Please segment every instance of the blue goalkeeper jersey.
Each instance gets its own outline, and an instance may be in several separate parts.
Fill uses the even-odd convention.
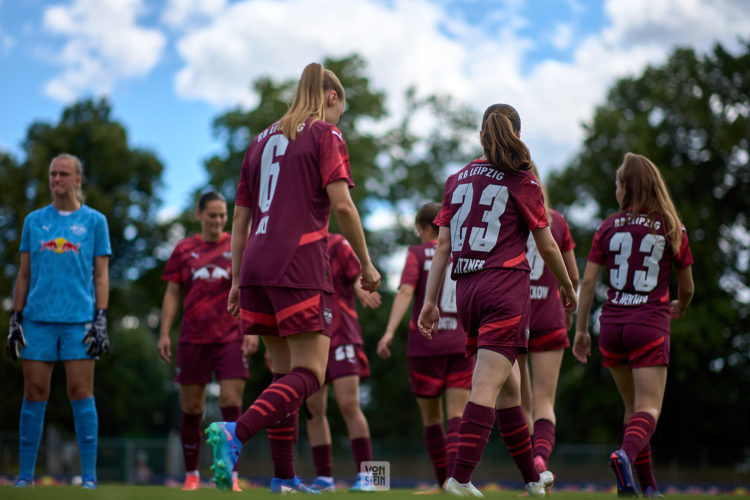
[[[23,315],[29,320],[41,322],[75,323],[92,321],[95,307],[94,282],[94,257],[111,255],[108,225],[103,214],[85,205],[67,215],[60,214],[52,204],[28,214],[23,225],[20,252],[28,252],[30,257],[30,274],[29,289]]]

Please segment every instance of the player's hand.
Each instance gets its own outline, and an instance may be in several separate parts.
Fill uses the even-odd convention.
[[[244,358],[248,358],[258,350],[259,342],[258,335],[244,335],[244,336],[241,348],[242,355]]]
[[[365,290],[369,292],[374,292],[378,289],[380,285],[381,277],[380,273],[375,268],[372,264],[368,264],[367,266],[363,267],[360,280],[361,287]]]
[[[9,325],[9,334],[7,338],[6,352],[14,361],[19,359],[21,348],[25,347],[26,343],[22,327],[22,313],[13,309],[11,315]]]
[[[582,363],[586,363],[588,358],[591,354],[591,338],[588,330],[576,330],[573,348],[572,350],[575,358]]]
[[[158,351],[161,358],[167,363],[171,363],[171,358],[172,354],[171,349],[171,340],[168,334],[166,335],[160,335],[158,343]]]
[[[561,299],[565,312],[572,312],[577,309],[578,301],[576,290],[572,286],[560,288],[561,295]]]
[[[381,295],[377,292],[369,292],[360,287],[360,284],[355,284],[354,289],[356,295],[359,301],[363,307],[368,308],[374,309],[380,306],[382,301]]]
[[[236,318],[239,318],[240,302],[240,296],[239,287],[233,284],[231,287],[228,298],[227,309],[230,314]]]
[[[670,302],[669,311],[671,319],[680,319],[683,315],[686,309],[681,309],[679,304],[679,300],[674,300]]]
[[[93,358],[97,358],[104,354],[109,354],[110,350],[110,346],[107,331],[106,309],[97,309],[92,323],[87,324],[87,330],[82,342],[88,345],[87,354]]]
[[[425,301],[425,302],[418,318],[418,328],[424,337],[431,339],[433,334],[436,334],[438,330],[439,316],[439,310],[435,305]]]
[[[393,335],[386,333],[379,341],[377,345],[377,355],[383,359],[388,359],[391,355],[390,348],[393,339]]]

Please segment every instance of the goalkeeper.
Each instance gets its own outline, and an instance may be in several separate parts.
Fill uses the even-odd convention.
[[[83,204],[81,186],[83,175],[80,159],[68,154],[61,154],[53,159],[49,168],[49,185],[53,203],[30,213],[24,220],[20,248],[20,265],[16,283],[6,352],[15,360],[22,358],[24,382],[24,397],[21,410],[19,437],[20,464],[16,487],[31,487],[34,483],[34,469],[43,428],[45,408],[50,394],[51,377],[55,361],[62,361],[65,369],[67,392],[72,407],[81,463],[83,488],[95,489],[97,485],[96,470],[98,420],[93,394],[94,360],[109,352],[106,317],[109,291],[108,265],[111,252],[107,222],[103,214]]]

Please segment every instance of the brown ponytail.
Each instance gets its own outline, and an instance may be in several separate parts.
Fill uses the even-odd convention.
[[[485,111],[482,122],[482,128],[480,132],[480,140],[485,156],[490,163],[498,168],[505,168],[513,170],[529,170],[531,163],[531,157],[528,149],[517,135],[520,131],[520,118],[517,112],[512,106],[505,104],[494,104]]]

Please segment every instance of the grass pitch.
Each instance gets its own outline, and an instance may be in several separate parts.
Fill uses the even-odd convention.
[[[134,486],[114,484],[103,484],[96,490],[84,490],[79,487],[69,486],[38,486],[32,489],[17,489],[7,486],[0,487],[0,497],[4,500],[76,500],[80,499],[89,500],[98,499],[119,500],[229,500],[250,497],[261,500],[278,500],[278,495],[272,495],[267,488],[258,488],[246,489],[243,493],[221,492],[213,488],[205,488],[191,492],[183,492],[179,488],[159,486]],[[442,495],[414,496],[414,490],[396,489],[388,491],[369,493],[351,493],[344,491],[323,494],[331,500],[364,500],[370,496],[374,500],[416,500],[420,498],[451,498]],[[555,491],[552,496],[553,500],[591,499],[596,500],[614,500],[618,497],[612,493],[564,492]],[[750,498],[747,494],[739,496],[730,494],[720,495],[670,494],[666,498],[673,500],[691,500],[701,498],[726,499]],[[520,490],[506,490],[495,492],[485,492],[485,497],[490,500],[517,499],[524,493]]]

